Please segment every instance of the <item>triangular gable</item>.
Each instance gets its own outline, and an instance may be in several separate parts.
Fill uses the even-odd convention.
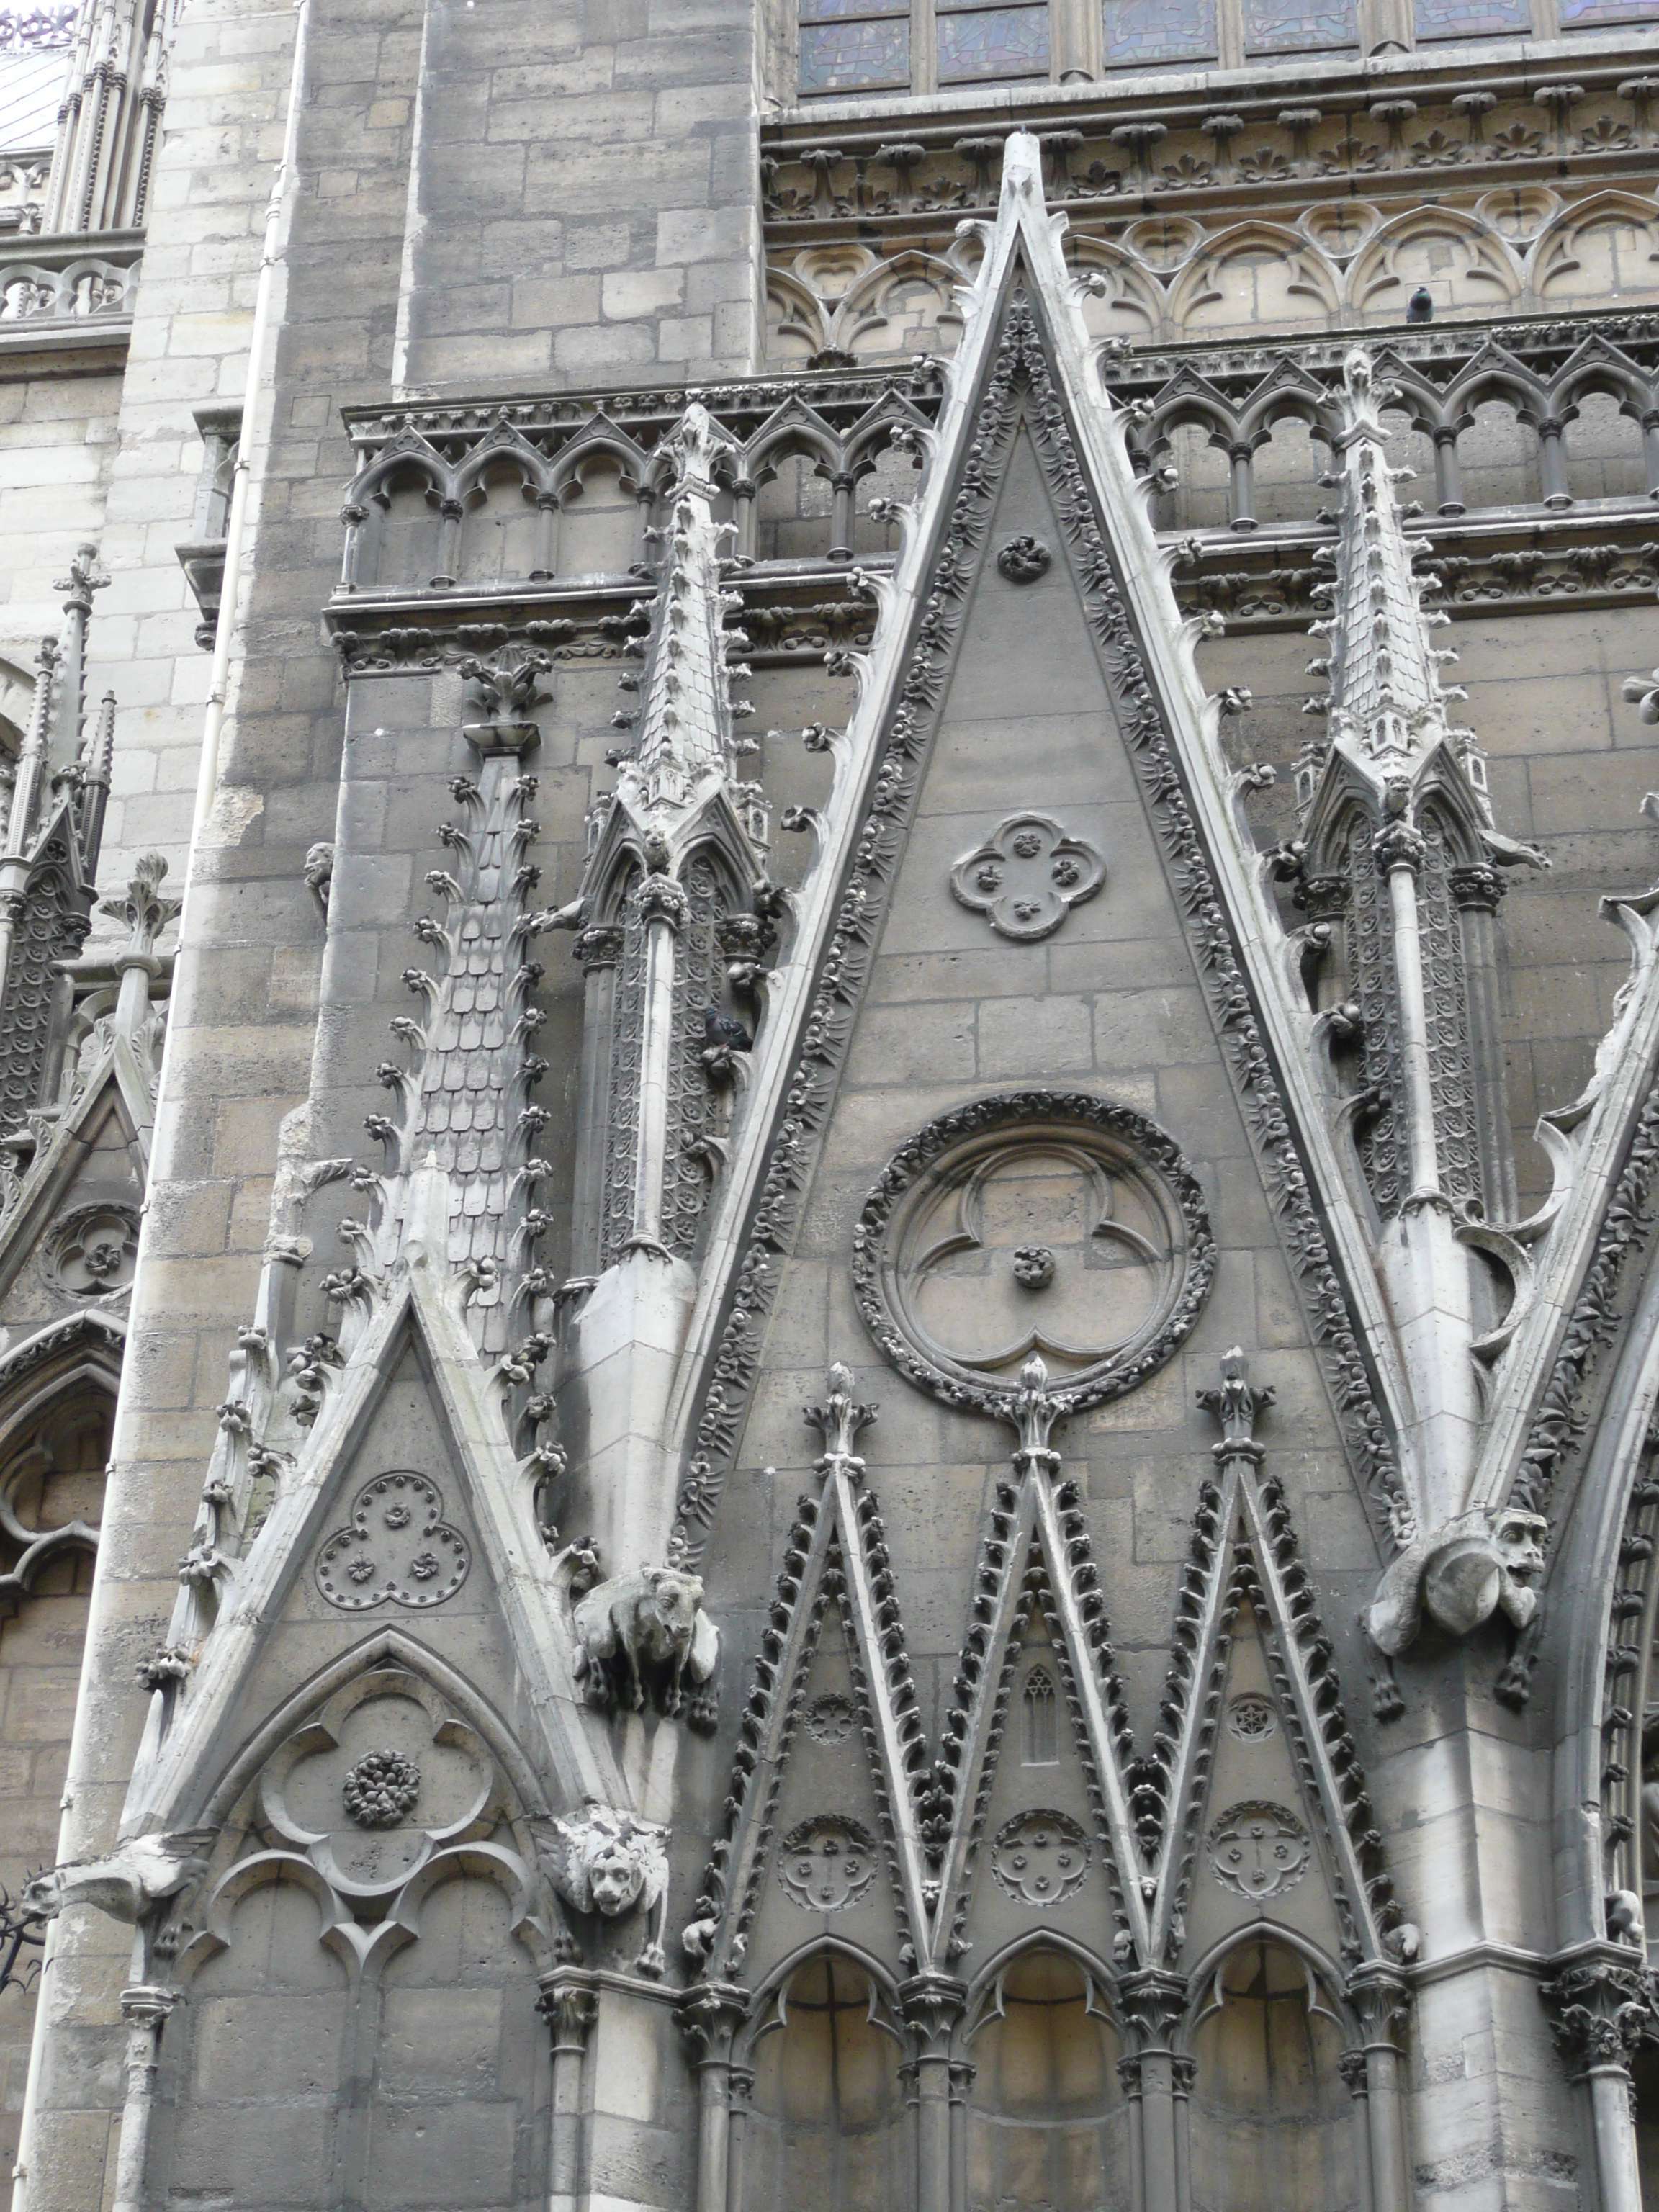
[[[1115,696],[1115,707],[1222,1044],[1303,1302],[1380,1534],[1413,1522],[1394,1443],[1408,1400],[1358,1212],[1344,1181],[1307,1050],[1312,1015],[1296,1007],[1279,962],[1282,933],[1235,817],[1236,788],[1216,739],[1218,702],[1203,697],[1189,646],[1124,447],[1124,423],[1086,389],[1086,335],[1036,184],[1036,143],[1017,133],[1009,140],[1003,202],[980,272],[920,500],[902,515],[904,543],[893,580],[871,580],[883,608],[870,654],[854,658],[860,702],[846,732],[830,736],[836,771],[817,863],[801,889],[793,950],[774,973],[743,1121],[734,1134],[671,1411],[671,1443],[690,1463],[677,1538],[695,1558],[705,1540],[720,1475],[741,1433],[742,1396],[757,1370],[781,1255],[790,1250],[899,859],[911,831],[922,763],[957,650],[965,605],[987,557],[989,517],[1015,420],[1030,428]]]
[[[291,1359],[283,1376],[264,1330],[244,1331],[242,1396],[227,1401],[191,1548],[201,1571],[182,1589],[167,1639],[191,1681],[182,1703],[157,1690],[123,1815],[123,1833],[176,1825],[216,1773],[235,1729],[258,1725],[258,1713],[243,1710],[249,1681],[289,1591],[370,1474],[361,1451],[407,1346],[417,1350],[430,1415],[447,1446],[462,1506],[477,1535],[471,1571],[487,1579],[517,1668],[527,1735],[536,1737],[565,1801],[625,1804],[628,1795],[606,1731],[585,1719],[574,1674],[568,1587],[535,1522],[532,1492],[507,1437],[500,1386],[479,1363],[444,1253],[447,1199],[417,1188],[410,1208],[434,1232],[412,1252],[401,1282],[376,1301],[343,1354],[319,1346],[309,1368]],[[252,1531],[245,1557],[234,1552],[234,1529]]]

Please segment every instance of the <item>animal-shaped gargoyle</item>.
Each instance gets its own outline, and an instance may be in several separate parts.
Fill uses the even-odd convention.
[[[647,1915],[647,1941],[635,1963],[639,1972],[654,1978],[663,1973],[666,1963],[662,1941],[668,1881],[665,1849],[670,1830],[591,1801],[581,1814],[555,1820],[540,1854],[544,1869],[557,1895],[578,1911],[617,1920],[642,1905]]]
[[[702,1609],[703,1584],[698,1577],[668,1567],[645,1566],[606,1580],[578,1601],[572,1620],[578,1645],[575,1670],[590,1705],[641,1711],[653,1691],[659,1708],[666,1717],[677,1717],[687,1705],[686,1686],[704,1694],[692,1696],[687,1717],[695,1727],[712,1729],[716,1718],[712,1694],[707,1692],[720,1656],[720,1630]]]
[[[1407,1650],[1417,1634],[1424,1613],[1451,1635],[1462,1637],[1500,1611],[1517,1632],[1527,1627],[1537,1613],[1540,1598],[1533,1583],[1544,1567],[1542,1516],[1507,1508],[1480,1508],[1453,1517],[1412,1541],[1387,1568],[1364,1619],[1370,1636],[1382,1651],[1392,1657]]]
[[[127,1925],[143,1922],[162,1904],[190,1887],[204,1871],[214,1837],[212,1830],[186,1830],[170,1834],[151,1834],[129,1838],[105,1859],[68,1863],[41,1872],[26,1884],[21,1899],[26,1908],[40,1917],[54,1917],[67,1905],[90,1905]]]

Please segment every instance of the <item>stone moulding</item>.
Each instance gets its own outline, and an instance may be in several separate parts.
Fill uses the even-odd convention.
[[[981,1099],[927,1124],[896,1152],[870,1194],[853,1234],[853,1281],[859,1308],[874,1340],[900,1373],[949,1403],[1010,1418],[1018,1385],[1014,1375],[1002,1381],[953,1357],[923,1329],[908,1297],[901,1249],[918,1202],[988,1157],[1016,1160],[1021,1152],[1079,1143],[1136,1183],[1163,1212],[1170,1237],[1170,1266],[1152,1313],[1131,1337],[1065,1381],[1065,1403],[1075,1412],[1121,1395],[1164,1365],[1199,1316],[1213,1277],[1217,1256],[1201,1188],[1172,1139],[1138,1111],[1087,1093],[1036,1090]]]

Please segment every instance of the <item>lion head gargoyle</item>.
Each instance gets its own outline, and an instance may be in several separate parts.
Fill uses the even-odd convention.
[[[1456,1516],[1412,1541],[1387,1568],[1365,1616],[1365,1626],[1376,1647],[1392,1657],[1406,1650],[1418,1633],[1424,1613],[1450,1635],[1462,1637],[1500,1611],[1517,1632],[1530,1625],[1540,1602],[1534,1583],[1543,1569],[1546,1522],[1538,1515],[1506,1508],[1480,1508]]]
[[[600,1804],[590,1804],[580,1813],[554,1820],[550,1842],[542,1850],[543,1864],[557,1894],[578,1911],[617,1920],[642,1905],[647,1914],[647,1941],[635,1962],[638,1972],[655,1978],[666,1966],[662,1938],[668,1881],[667,1829]]]

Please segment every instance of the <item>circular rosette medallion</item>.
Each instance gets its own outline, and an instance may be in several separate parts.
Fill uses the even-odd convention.
[[[1090,1844],[1080,1826],[1062,1813],[1050,1810],[1023,1814],[1006,1822],[992,1841],[991,1868],[1000,1886],[1018,1901],[1040,1908],[1051,1906],[1072,1894],[1084,1881],[1090,1865]]]
[[[1261,1899],[1288,1890],[1301,1880],[1309,1863],[1311,1844],[1306,1829],[1292,1810],[1268,1801],[1252,1801],[1231,1807],[1214,1823],[1206,1839],[1212,1871],[1222,1886],[1248,1898]]]
[[[780,1879],[788,1897],[805,1911],[826,1912],[842,1910],[855,1903],[868,1887],[876,1872],[876,1845],[860,1824],[839,1815],[825,1815],[803,1824],[785,1838],[778,1863]]]
[[[1054,1388],[1079,1408],[1121,1395],[1164,1364],[1194,1324],[1213,1274],[1214,1250],[1200,1188],[1170,1138],[1135,1110],[1083,1094],[1029,1092],[984,1100],[927,1126],[894,1158],[865,1206],[855,1236],[854,1283],[866,1324],[900,1370],[950,1401],[998,1411],[1014,1395],[1022,1364],[1035,1352],[1047,1361]]]

